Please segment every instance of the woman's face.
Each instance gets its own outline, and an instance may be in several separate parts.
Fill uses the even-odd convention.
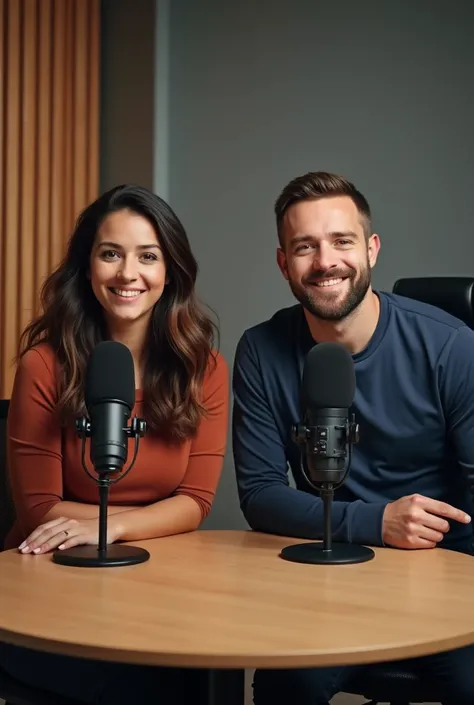
[[[148,324],[154,306],[161,296],[165,287],[167,271],[163,253],[156,233],[150,222],[144,217],[127,209],[109,214],[102,223],[96,235],[90,258],[90,279],[93,292],[104,310],[107,322],[112,327],[138,321]]]

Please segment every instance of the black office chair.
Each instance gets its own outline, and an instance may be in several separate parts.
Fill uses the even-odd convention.
[[[65,698],[43,691],[31,688],[12,678],[0,668],[0,699],[6,700],[6,705],[84,705],[78,701]],[[15,519],[15,512],[8,481],[6,449],[6,426],[9,402],[8,400],[0,399],[0,550],[3,550],[5,538]]]
[[[438,702],[439,696],[428,683],[422,682],[406,660],[370,666],[352,679],[343,692],[361,696],[370,701],[369,705],[376,705],[380,702],[389,702],[393,705],[406,705],[430,702]],[[393,288],[393,293],[436,306],[465,322],[469,327],[474,329],[474,278],[464,277],[427,277],[423,278],[405,278],[397,280]]]
[[[474,277],[426,277],[422,278],[404,278],[396,281],[393,288],[393,293],[433,305],[442,309],[466,323],[470,328],[474,329]]]

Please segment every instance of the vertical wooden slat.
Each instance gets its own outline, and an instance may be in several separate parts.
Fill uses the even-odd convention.
[[[59,261],[63,253],[64,243],[66,234],[65,227],[66,218],[65,213],[64,184],[65,137],[67,120],[65,120],[66,86],[66,68],[67,36],[65,31],[67,19],[67,8],[64,0],[54,0],[52,71],[52,134],[50,204],[51,221],[50,236],[49,259],[50,266],[54,267]]]
[[[100,0],[0,0],[0,104],[3,112],[0,121],[0,397],[10,397],[15,369],[11,364],[17,350],[19,335],[37,306],[40,286],[46,277],[59,262],[78,213],[97,196],[99,164],[99,32]]]
[[[82,209],[87,198],[87,166],[85,157],[87,153],[86,132],[88,120],[88,108],[86,84],[88,77],[88,44],[87,40],[88,34],[88,2],[76,2],[74,4],[74,23],[74,45],[75,49],[74,56],[74,124],[73,147],[74,162],[73,183],[73,201],[75,214]]]
[[[34,314],[35,298],[35,235],[34,231],[35,209],[35,191],[36,175],[35,171],[36,111],[35,89],[36,85],[36,43],[37,39],[36,24],[36,0],[23,0],[22,33],[21,126],[20,218],[19,231],[20,248],[19,253],[19,334]]]
[[[2,237],[4,250],[3,269],[1,280],[3,308],[3,328],[0,341],[3,370],[3,383],[8,388],[12,386],[14,370],[11,364],[16,353],[19,325],[18,298],[18,248],[19,226],[19,170],[21,135],[20,125],[21,49],[21,4],[16,0],[8,0],[7,5],[6,67],[6,98],[4,106],[5,132],[5,149],[4,156],[6,163],[4,182],[4,216]]]
[[[87,181],[87,202],[92,202],[97,196],[99,183],[99,111],[100,99],[99,88],[100,66],[100,15],[99,0],[89,0],[89,6],[88,10],[89,22],[88,33],[89,31],[88,43],[90,50],[88,55],[87,80],[88,91],[87,102],[88,127],[87,132],[88,136]]]
[[[52,89],[51,80],[51,38],[52,0],[40,0],[38,4],[38,35],[39,33],[37,60],[38,70],[38,80],[37,89],[41,98],[38,104],[37,143],[37,180],[36,203],[37,208],[36,239],[37,244],[36,259],[36,274],[35,278],[36,290],[40,288],[46,274],[50,268],[48,260],[49,249],[48,245],[50,229],[50,200],[49,196],[51,161],[51,93]]]
[[[66,12],[66,21],[65,32],[67,52],[65,59],[63,79],[64,91],[64,114],[65,126],[63,164],[63,185],[64,211],[63,232],[70,234],[72,230],[75,215],[73,197],[73,181],[74,163],[73,146],[74,124],[74,62],[75,42],[74,23],[75,19],[74,0],[63,0]]]

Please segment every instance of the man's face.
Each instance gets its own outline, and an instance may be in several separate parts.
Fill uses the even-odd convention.
[[[353,312],[363,300],[371,284],[371,270],[376,261],[380,245],[378,236],[373,233],[367,241],[360,215],[352,199],[346,196],[335,196],[320,199],[303,201],[290,207],[284,217],[281,227],[282,246],[277,251],[278,264],[294,295],[307,311],[317,318],[325,320],[340,321]]]

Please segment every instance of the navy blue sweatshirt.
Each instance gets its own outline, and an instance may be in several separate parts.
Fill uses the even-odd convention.
[[[416,492],[446,502],[473,515],[472,489],[474,482],[474,332],[459,320],[437,308],[395,294],[379,293],[381,314],[375,331],[366,348],[353,356],[357,384],[353,410],[360,427],[360,441],[353,448],[351,467],[345,484],[336,491],[333,509],[333,539],[338,541],[382,546],[382,522],[384,509],[388,502]],[[301,305],[279,310],[271,319],[246,331],[238,343],[233,374],[234,407],[233,420],[233,449],[241,507],[247,521],[254,530],[302,538],[320,539],[323,532],[323,506],[318,494],[309,487],[301,473],[300,448],[291,440],[291,426],[300,420],[300,385],[305,356],[314,344]],[[451,527],[440,545],[468,551],[472,549],[472,526],[451,521]],[[296,487],[290,487],[288,473],[291,469]]]

